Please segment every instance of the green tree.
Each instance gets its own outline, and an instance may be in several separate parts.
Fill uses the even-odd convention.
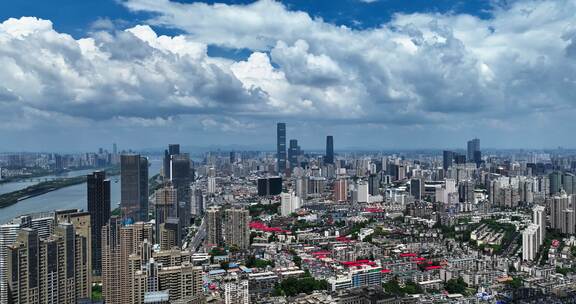
[[[456,278],[458,279],[452,279],[448,280],[445,284],[445,289],[450,293],[465,293],[466,289],[468,286],[461,277]]]

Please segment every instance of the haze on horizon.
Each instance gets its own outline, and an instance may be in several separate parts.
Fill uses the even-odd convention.
[[[571,141],[576,125],[576,0],[542,1],[423,1],[367,0],[319,1],[304,4],[297,1],[231,1],[227,4],[161,0],[105,0],[93,3],[65,0],[47,2],[36,0],[25,4],[11,1],[0,6],[0,151],[88,151],[118,143],[121,148],[137,149],[162,147],[169,142],[198,147],[235,145],[274,150],[276,122],[287,122],[287,139],[296,138],[304,150],[322,149],[326,135],[334,135],[336,148],[364,147],[368,149],[422,149],[465,148],[466,141],[477,136],[487,148],[574,148]]]

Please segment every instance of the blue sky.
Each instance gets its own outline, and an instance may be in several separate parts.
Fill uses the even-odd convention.
[[[305,11],[314,17],[320,17],[328,22],[358,28],[375,27],[390,20],[391,16],[396,13],[415,13],[419,12],[434,13],[465,13],[485,18],[490,16],[491,1],[479,0],[382,0],[364,2],[360,0],[292,0],[290,1],[282,1],[289,9]],[[130,24],[137,24],[145,20],[151,14],[131,12],[124,7],[119,0],[56,0],[52,1],[32,0],[24,1],[5,1],[0,12],[0,19],[4,20],[11,17],[34,16],[53,21],[56,30],[68,33],[76,37],[84,36],[93,22],[101,18],[106,18],[114,20],[123,20]],[[207,3],[247,4],[254,1],[203,1]],[[158,28],[159,32],[171,32],[162,28]],[[192,3],[198,1],[177,1],[183,3]]]
[[[115,142],[134,149],[162,146],[171,141],[194,146],[224,146],[233,144],[264,149],[274,147],[274,124],[284,120],[288,125],[288,137],[299,139],[304,149],[321,149],[325,135],[334,134],[337,146],[373,149],[460,148],[468,138],[481,137],[484,147],[505,148],[527,148],[574,147],[568,139],[573,136],[576,93],[576,26],[572,12],[576,10],[576,0],[544,1],[535,0],[495,1],[404,0],[276,1],[272,0],[213,2],[154,0],[71,0],[39,1],[6,1],[0,5],[0,84],[0,151],[37,150],[89,150]]]

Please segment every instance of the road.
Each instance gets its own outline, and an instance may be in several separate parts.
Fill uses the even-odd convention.
[[[206,237],[207,232],[206,231],[206,224],[203,218],[202,221],[197,232],[190,243],[189,242],[189,247],[195,252],[196,252],[198,248],[199,248],[203,241]]]

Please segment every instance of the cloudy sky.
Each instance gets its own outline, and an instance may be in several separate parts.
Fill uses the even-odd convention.
[[[37,0],[33,1],[5,1],[0,6],[0,151],[42,150],[46,151],[91,150],[117,142],[121,148],[152,148],[174,142],[194,146],[226,146],[232,144],[271,150],[275,148],[275,122],[287,122],[288,138],[299,139],[304,150],[323,147],[325,135],[334,135],[336,148],[397,149],[464,147],[466,139],[480,137],[484,148],[532,148],[575,147],[576,118],[576,0],[535,1],[353,0],[229,1],[225,3],[158,0]]]

